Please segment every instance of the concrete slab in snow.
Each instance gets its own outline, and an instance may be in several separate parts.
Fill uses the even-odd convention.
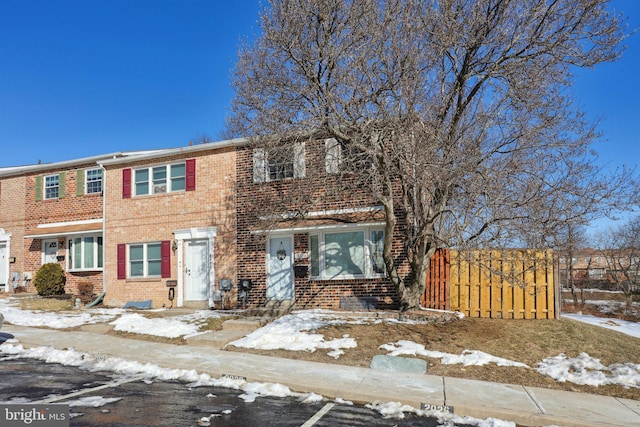
[[[422,374],[426,373],[427,366],[426,365],[426,361],[420,359],[383,355],[377,355],[373,357],[370,367],[374,369],[397,372]]]

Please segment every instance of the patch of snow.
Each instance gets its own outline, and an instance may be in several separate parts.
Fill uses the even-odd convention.
[[[137,313],[128,313],[109,323],[114,326],[114,330],[119,331],[142,334],[146,334],[171,338],[175,338],[186,335],[192,335],[198,332],[199,328],[197,325],[181,322],[174,319],[160,318],[149,319]]]
[[[40,327],[44,326],[55,329],[61,329],[77,327],[83,325],[108,322],[125,311],[122,309],[97,309],[89,311],[78,311],[50,312],[39,310],[23,310],[18,307],[14,298],[2,298],[0,301],[0,311],[4,316],[4,322],[19,326]]]
[[[606,318],[590,315],[574,314],[569,313],[565,314],[562,314],[562,317],[589,324],[602,327],[613,330],[638,338],[640,338],[640,323],[627,321],[619,319]]]
[[[547,358],[537,363],[537,371],[542,374],[550,376],[560,382],[570,382],[581,385],[598,386],[610,384],[621,385],[625,387],[640,387],[640,364],[624,363],[626,364],[613,364],[607,367],[601,364],[600,360],[592,357],[583,352],[578,357],[570,358],[563,354],[553,357]]]
[[[346,319],[326,310],[310,310],[296,312],[282,317],[240,339],[227,344],[238,347],[269,350],[282,349],[293,351],[306,351],[313,352],[317,349],[330,349],[329,355],[337,359],[343,353],[341,349],[354,348],[357,346],[356,340],[347,336],[326,340],[322,334],[312,333],[317,329],[329,325],[347,323]]]
[[[441,363],[446,365],[455,364],[461,364],[464,366],[482,366],[490,363],[494,363],[499,366],[509,366],[530,368],[525,364],[498,357],[476,350],[464,350],[462,354],[458,355],[436,351],[426,350],[425,346],[408,340],[400,340],[395,343],[381,345],[379,348],[388,351],[390,356],[409,355],[418,355],[430,358],[437,358],[441,359]]]
[[[107,398],[100,396],[91,396],[87,397],[82,397],[74,400],[68,401],[63,402],[71,407],[91,407],[96,408],[115,402],[122,400],[122,398]]]
[[[444,412],[419,410],[408,405],[405,405],[398,402],[380,402],[376,401],[372,403],[365,405],[368,408],[377,411],[385,418],[404,419],[407,413],[413,413],[419,416],[429,416],[438,418],[439,422],[445,425],[458,424],[466,424],[475,425],[479,427],[516,427],[515,423],[508,421],[501,420],[493,418],[489,418],[482,420],[470,417],[463,417]]]

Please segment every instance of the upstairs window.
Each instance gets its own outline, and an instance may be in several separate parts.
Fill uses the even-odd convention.
[[[290,150],[279,150],[276,152],[270,152],[269,154],[267,165],[268,180],[273,181],[286,179],[294,177],[294,153]]]
[[[59,174],[49,175],[44,177],[44,199],[55,199],[59,198],[59,187],[60,183]]]
[[[367,170],[371,169],[372,165],[371,159],[369,155],[361,150],[353,144],[343,143],[338,142],[335,138],[330,138],[325,140],[325,169],[327,174],[337,174],[343,172],[347,172]]]
[[[258,182],[273,181],[304,177],[306,175],[305,156],[305,143],[296,143],[285,147],[278,147],[266,149],[262,148],[255,149],[253,153],[253,181]]]
[[[96,169],[90,169],[85,171],[85,193],[89,194],[102,193],[102,171],[101,167]]]
[[[186,167],[185,163],[172,164],[139,169],[134,170],[134,195],[138,196],[142,195],[157,194],[181,191],[186,190]]]

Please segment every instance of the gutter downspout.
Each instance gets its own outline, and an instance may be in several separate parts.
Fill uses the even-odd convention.
[[[103,224],[102,228],[103,244],[103,249],[102,260],[103,268],[102,289],[103,293],[106,293],[106,264],[105,260],[106,256],[106,252],[105,248],[107,247],[106,243],[106,190],[105,192],[106,184],[106,169],[100,161],[98,164],[102,171],[102,193],[103,215]]]

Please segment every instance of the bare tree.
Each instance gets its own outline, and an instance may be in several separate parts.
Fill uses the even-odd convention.
[[[616,289],[624,293],[626,299],[627,307],[631,307],[634,294],[640,291],[640,216],[632,219],[615,229],[600,233],[596,239],[598,249],[606,261],[607,269],[606,278],[615,284]]]
[[[580,306],[584,306],[585,301],[584,292],[585,281],[584,278],[576,278],[576,273],[575,268],[578,254],[583,254],[588,247],[588,243],[586,233],[584,227],[578,227],[570,223],[563,228],[559,228],[558,237],[561,243],[555,247],[559,250],[560,256],[564,258],[563,265],[565,271],[560,271],[561,280],[564,279],[565,284],[571,291],[574,307],[579,307],[579,302],[578,298],[580,298]],[[585,269],[588,273],[591,263],[591,259],[590,258]]]
[[[367,191],[385,207],[386,219],[384,258],[388,277],[397,288],[403,309],[416,307],[424,290],[429,259],[438,247],[480,247],[523,244],[536,235],[538,245],[544,245],[559,224],[578,223],[617,204],[619,193],[627,189],[632,174],[624,168],[604,177],[595,165],[590,145],[599,135],[572,103],[569,90],[574,67],[589,67],[619,58],[624,35],[621,18],[606,11],[607,0],[271,0],[260,16],[262,33],[240,51],[234,82],[236,92],[229,127],[236,135],[251,136],[264,146],[318,132],[333,138],[340,144],[351,177],[352,191]],[[391,245],[398,223],[402,223],[405,259],[394,258]],[[409,265],[408,275],[399,268],[403,262]]]

